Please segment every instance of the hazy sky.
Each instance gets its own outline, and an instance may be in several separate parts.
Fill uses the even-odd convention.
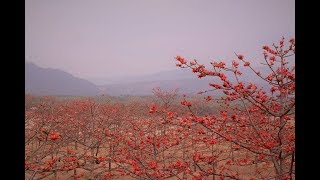
[[[234,59],[234,52],[241,53],[252,59],[261,58],[261,46],[279,41],[282,36],[289,38],[295,36],[295,0],[159,0],[26,0],[25,31],[26,61],[33,62],[42,67],[48,67],[60,69],[82,78],[122,76],[146,74],[167,70],[176,69],[173,57],[177,55],[181,55],[189,59],[194,58],[206,63],[212,60]]]

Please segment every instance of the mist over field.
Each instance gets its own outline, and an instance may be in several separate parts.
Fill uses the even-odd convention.
[[[124,77],[118,77],[108,80],[104,79],[88,80],[79,78],[60,70],[49,68],[42,68],[32,63],[26,63],[26,74],[25,78],[26,82],[25,91],[26,93],[40,96],[49,95],[89,96],[94,96],[103,95],[118,96],[125,95],[140,96],[153,95],[153,89],[159,87],[165,90],[171,90],[178,89],[180,94],[196,95],[198,92],[210,89],[209,83],[214,82],[217,78],[210,77],[199,79],[196,74],[192,73],[190,69],[179,69],[160,72],[148,75],[140,75]],[[252,70],[244,69],[244,74],[241,78],[249,82],[254,82],[264,87],[268,87],[268,83],[261,81],[261,79],[254,76]],[[258,68],[262,74],[266,75],[272,72],[266,68],[262,67]],[[214,95],[221,95],[219,92]]]

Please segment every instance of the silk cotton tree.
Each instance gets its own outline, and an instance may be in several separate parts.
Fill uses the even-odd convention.
[[[295,156],[295,135],[294,131],[295,125],[295,69],[294,62],[290,62],[293,58],[295,54],[295,38],[290,39],[286,45],[284,36],[278,44],[274,44],[270,47],[266,45],[262,47],[263,51],[263,64],[270,73],[264,74],[258,71],[243,55],[234,53],[238,59],[233,61],[229,67],[224,61],[214,61],[210,63],[211,67],[209,68],[195,60],[189,62],[184,58],[180,56],[176,56],[177,66],[183,68],[189,68],[201,78],[208,77],[212,78],[212,82],[209,89],[199,93],[208,93],[223,92],[223,97],[216,94],[206,96],[206,100],[209,102],[213,101],[222,105],[223,107],[218,115],[212,115],[205,118],[192,114],[193,120],[211,132],[222,138],[238,149],[244,154],[244,157],[233,158],[225,162],[226,167],[250,165],[255,165],[254,177],[262,178],[289,179],[294,178]],[[265,82],[266,86],[260,86],[256,83],[248,82],[243,78],[244,72],[248,73],[248,71],[241,71],[241,68],[246,68],[252,72],[261,82]],[[268,173],[272,167],[275,173]],[[241,176],[241,171],[237,171],[237,175]],[[190,110],[192,105],[188,104]]]

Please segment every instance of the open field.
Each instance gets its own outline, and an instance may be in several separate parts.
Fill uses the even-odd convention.
[[[192,109],[181,107],[177,100],[172,99],[169,103],[155,97],[144,98],[121,102],[114,100],[95,100],[83,98],[70,98],[57,99],[50,97],[43,98],[27,96],[26,107],[26,179],[218,179],[263,179],[276,176],[272,156],[260,154],[269,153],[264,144],[258,149],[260,153],[255,153],[249,148],[241,148],[242,145],[249,146],[244,143],[245,139],[237,141],[242,144],[233,143],[232,139],[227,140],[224,136],[240,134],[231,128],[232,132],[225,128],[233,126],[232,118],[228,120],[215,121],[211,118],[218,112],[219,104],[203,104],[200,99],[194,99]],[[159,107],[157,113],[152,113],[147,104],[158,103]],[[190,111],[198,115],[201,120],[197,120],[190,117]],[[290,169],[290,158],[286,158],[283,162]],[[215,111],[199,111],[198,109],[209,109],[216,107]],[[290,119],[287,124],[292,130],[294,125]],[[259,137],[254,132],[250,132],[252,137]],[[270,122],[277,119],[269,117]],[[260,128],[265,128],[262,124]]]

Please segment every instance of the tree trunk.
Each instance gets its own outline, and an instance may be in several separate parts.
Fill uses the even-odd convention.
[[[54,176],[53,179],[56,180],[57,180],[57,163],[54,163],[54,167],[53,172]],[[54,154],[55,152],[57,157],[57,151],[56,151],[54,152],[53,152],[51,157],[53,160],[54,156]]]
[[[90,180],[94,179],[94,174],[93,174],[95,162],[94,157],[94,148],[91,147],[90,149],[91,155],[90,166],[90,170],[89,179],[92,179]]]
[[[109,160],[108,164],[108,168],[109,172],[111,172],[111,168],[112,154],[113,154],[112,151],[112,146],[110,142],[109,149],[109,158],[108,162]]]
[[[77,180],[77,168],[76,168],[73,170],[73,174],[74,180]],[[75,142],[75,149],[77,152],[78,149],[78,145],[76,140]]]

